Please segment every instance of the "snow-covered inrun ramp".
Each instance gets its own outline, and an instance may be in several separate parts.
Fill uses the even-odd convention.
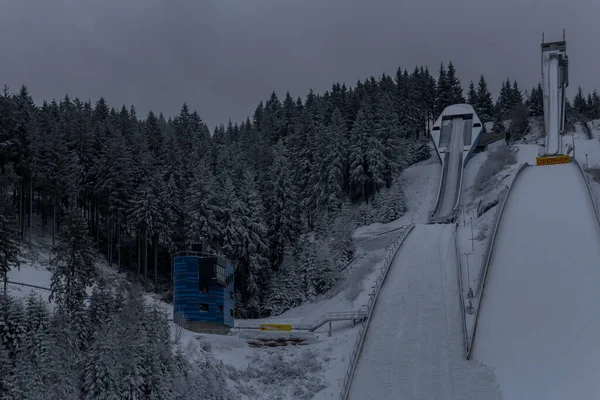
[[[504,400],[523,399],[597,399],[600,393],[600,322],[596,310],[600,300],[600,233],[592,202],[578,167],[573,164],[527,168],[516,182],[501,220],[483,296],[472,353],[472,358],[494,368]]]
[[[472,361],[466,361],[464,355],[457,277],[456,255],[453,238],[454,225],[417,225],[409,235],[395,259],[374,310],[354,377],[351,385],[349,400],[416,399],[470,399],[484,400],[501,398],[495,383],[492,371]]]
[[[464,122],[462,118],[456,118],[451,121],[452,127],[452,131],[450,139],[450,144],[449,155],[447,159],[447,163],[444,167],[447,171],[445,180],[435,217],[448,217],[453,214],[453,210],[456,204],[462,170],[462,156],[463,150],[462,148],[464,128]]]

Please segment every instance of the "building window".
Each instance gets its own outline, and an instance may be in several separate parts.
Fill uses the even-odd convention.
[[[230,316],[233,317],[234,315],[234,310],[232,309],[230,309]]]
[[[209,292],[208,286],[204,285],[200,286],[200,293],[203,294],[208,294]]]
[[[234,296],[233,291],[230,291],[230,299],[234,299]]]
[[[218,306],[218,312],[221,316],[224,312],[224,310],[223,306]]]
[[[209,310],[209,305],[204,303],[202,303],[201,305],[200,303],[199,310],[201,312],[208,312]]]
[[[225,273],[225,269],[223,266],[217,265],[216,266],[215,270],[216,280],[219,282],[224,284],[226,280]]]

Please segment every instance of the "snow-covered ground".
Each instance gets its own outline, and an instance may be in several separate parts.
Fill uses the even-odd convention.
[[[191,333],[172,325],[173,336],[180,336],[180,343],[186,348],[200,346],[223,365],[229,379],[229,386],[244,399],[278,398],[283,399],[311,398],[316,399],[330,399],[339,395],[342,381],[348,366],[350,354],[358,333],[358,329],[349,322],[334,322],[331,338],[325,325],[314,334],[293,332],[293,336],[305,339],[301,345],[250,347],[258,338],[290,336],[288,334],[245,331],[226,336]],[[437,194],[441,168],[438,159],[432,156],[429,160],[418,163],[405,170],[399,180],[405,192],[408,211],[402,218],[389,224],[375,224],[357,229],[354,236],[357,249],[356,254],[362,257],[350,268],[345,271],[346,275],[337,289],[327,298],[305,304],[272,318],[251,321],[252,326],[262,322],[274,322],[298,324],[308,324],[327,312],[357,310],[367,303],[374,282],[383,266],[389,244],[395,240],[401,232],[400,228],[414,222],[425,222]],[[47,268],[51,253],[51,235],[42,236],[39,220],[34,216],[33,244],[31,248],[24,246],[21,269],[9,271],[9,280],[46,287],[50,286],[50,273]],[[13,285],[8,285],[10,295],[24,297],[33,291],[48,299],[49,291]],[[100,270],[117,278],[126,279],[116,272],[116,266],[108,266],[105,260],[99,258],[97,265]],[[157,295],[147,294],[147,300],[158,301],[172,319],[172,306],[159,301]],[[236,326],[242,326],[250,321],[236,320]]]
[[[594,261],[600,259],[600,229],[593,213],[593,207],[583,180],[577,167],[571,164],[527,168],[515,184],[501,222],[486,283],[473,350],[473,358],[494,368],[504,399],[553,399],[596,398],[600,390],[600,374],[597,369],[600,350],[597,346],[600,324],[593,316],[594,305],[600,302],[597,284],[600,280],[600,270]]]
[[[381,293],[372,318],[350,391],[350,399],[498,399],[502,398],[496,387],[493,371],[475,362],[465,360],[462,342],[462,333],[453,236],[454,229],[452,225],[425,225],[419,224],[407,238],[396,258]]]

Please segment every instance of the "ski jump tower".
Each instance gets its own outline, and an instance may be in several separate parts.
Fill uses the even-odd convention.
[[[557,155],[563,153],[562,146],[562,135],[564,130],[566,97],[565,92],[568,85],[568,59],[566,53],[565,33],[563,29],[563,41],[545,43],[543,35],[541,44],[542,52],[541,64],[542,68],[542,78],[544,118],[544,122],[546,134],[545,149],[545,155]]]

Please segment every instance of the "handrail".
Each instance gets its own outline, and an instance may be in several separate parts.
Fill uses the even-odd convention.
[[[478,286],[478,290],[477,294],[479,297],[478,306],[475,312],[475,319],[471,337],[471,341],[467,350],[467,359],[470,359],[475,338],[476,329],[478,321],[479,312],[481,308],[482,299],[486,280],[492,258],[493,250],[501,219],[510,195],[520,175],[526,168],[530,166],[526,161],[519,168],[516,173],[514,178],[510,184],[508,189],[502,201],[500,208],[496,213],[493,231],[484,255],[484,264],[481,270]]]
[[[43,290],[49,291],[53,290],[51,288],[45,287],[29,284],[7,280],[3,282],[5,282],[8,284],[18,285],[23,286],[30,287]]]
[[[466,357],[468,349],[468,336],[467,332],[465,310],[464,293],[462,283],[462,269],[459,249],[457,235],[458,223],[455,223],[454,231],[454,239],[455,251],[457,260],[458,282],[460,302],[463,336],[463,347]]]
[[[388,252],[383,269],[370,296],[369,302],[367,304],[367,316],[361,325],[359,332],[350,357],[350,362],[343,381],[340,396],[340,400],[346,400],[349,394],[351,384],[362,349],[367,331],[381,288],[384,283],[391,265],[405,240],[416,225],[413,223],[408,226],[400,235]]]
[[[591,186],[589,182],[589,178],[587,174],[583,169],[578,161],[573,157],[572,156],[571,160],[578,168],[581,173],[586,185],[594,210],[596,217],[596,219],[600,227],[600,211],[596,202]]]
[[[339,270],[340,272],[345,270],[357,262],[361,259],[365,257],[367,253],[363,253],[359,255],[356,255],[350,260],[342,267]]]

